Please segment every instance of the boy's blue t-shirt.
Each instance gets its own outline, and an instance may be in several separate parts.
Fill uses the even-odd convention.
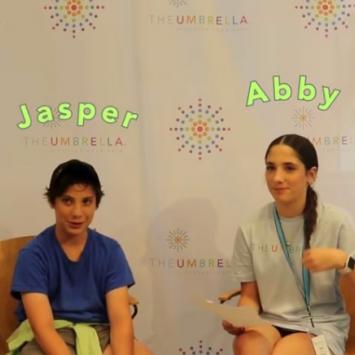
[[[93,230],[89,229],[87,241],[80,259],[76,262],[70,261],[65,254],[55,236],[54,225],[46,229],[27,245],[19,254],[13,278],[11,293],[16,298],[21,299],[21,293],[30,292],[47,294],[53,313],[54,319],[62,319],[74,322],[87,322],[108,323],[105,295],[112,290],[123,286],[131,287],[134,283],[133,276],[123,251],[118,242]],[[22,321],[27,318],[21,301],[17,311],[18,320]]]

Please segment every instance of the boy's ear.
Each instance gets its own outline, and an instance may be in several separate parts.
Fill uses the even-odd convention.
[[[48,205],[49,203],[50,208],[54,209],[55,205],[55,202],[56,201],[52,202],[48,200]]]

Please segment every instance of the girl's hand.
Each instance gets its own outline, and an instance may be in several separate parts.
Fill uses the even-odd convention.
[[[333,269],[340,269],[344,268],[347,258],[347,254],[342,250],[334,248],[312,248],[304,251],[303,257],[303,262],[304,266],[312,272],[318,272]]]
[[[223,322],[222,320],[222,325],[225,330],[229,333],[236,336],[241,334],[245,332],[245,328],[243,327],[236,327],[231,323],[224,320]]]

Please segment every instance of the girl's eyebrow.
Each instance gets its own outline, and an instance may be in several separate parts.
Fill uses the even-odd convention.
[[[281,164],[298,164],[298,162],[296,161],[282,161]],[[270,162],[270,160],[266,160],[265,163],[268,164],[275,164],[275,162],[271,160]]]
[[[283,165],[298,165],[298,163],[296,162],[284,162]]]

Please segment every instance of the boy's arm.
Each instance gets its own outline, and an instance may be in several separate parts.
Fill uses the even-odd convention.
[[[40,293],[34,293],[22,293],[22,299],[26,314],[37,342],[43,352],[47,355],[69,355],[71,354],[69,349],[54,327],[54,321],[52,312],[47,295]]]
[[[113,355],[133,355],[134,342],[133,327],[133,323],[131,317],[128,292],[127,287],[121,287],[110,291],[106,295],[107,310],[110,324],[110,342]]]

